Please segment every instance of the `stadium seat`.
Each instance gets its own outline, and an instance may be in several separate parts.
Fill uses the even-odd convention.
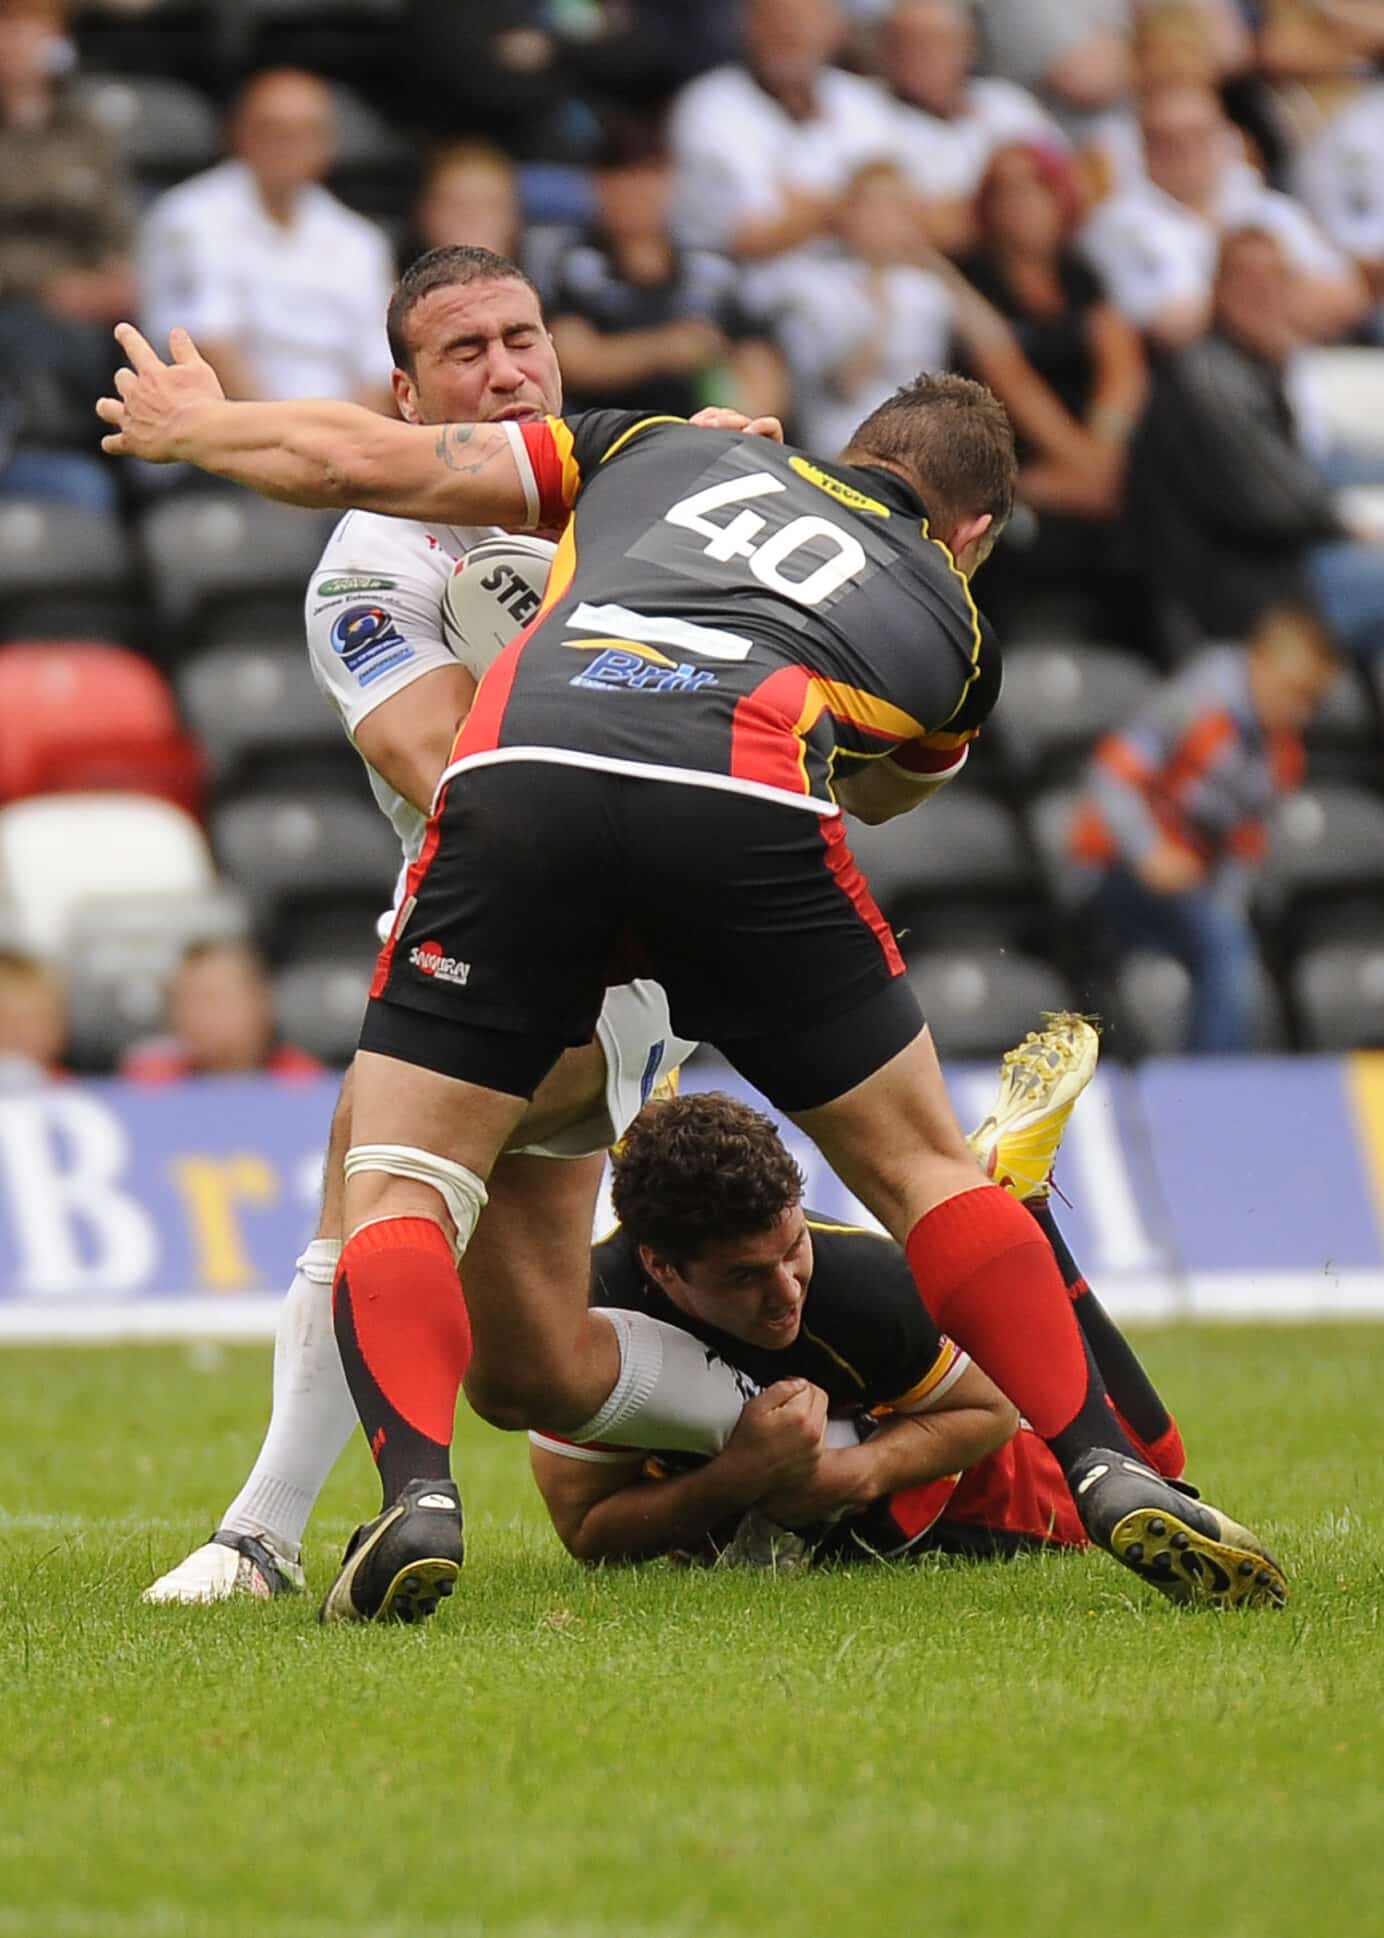
[[[1384,1047],[1384,941],[1377,937],[1369,941],[1342,941],[1310,950],[1298,959],[1292,975],[1292,994],[1305,1047],[1325,1052]]]
[[[0,901],[12,906],[28,945],[40,953],[57,954],[64,950],[68,928],[77,905],[94,899],[157,895],[202,895],[216,886],[216,874],[205,839],[193,818],[167,801],[123,794],[50,795],[0,808]]]
[[[1076,909],[1089,887],[1089,873],[1072,860],[1069,849],[1069,836],[1077,807],[1082,797],[1079,788],[1055,788],[1029,802],[1026,814],[1027,829],[1037,858],[1039,873],[1049,898],[1056,906],[1070,912]]]
[[[1256,888],[1256,904],[1264,920],[1282,925],[1297,914],[1299,905],[1355,893],[1384,894],[1384,801],[1364,791],[1342,786],[1307,787],[1284,800],[1275,814],[1268,857]]]
[[[1111,988],[1109,1045],[1116,1054],[1130,1058],[1181,1053],[1185,1045],[1191,1001],[1191,980],[1183,964],[1170,956],[1141,951],[1130,953],[1116,970]],[[1288,1042],[1282,1004],[1277,990],[1261,961],[1256,964],[1257,984],[1254,1048],[1260,1051],[1282,1050]]]
[[[1384,767],[1384,749],[1380,732],[1381,712],[1358,667],[1352,662],[1343,663],[1322,705],[1304,735],[1309,781],[1314,785],[1327,784],[1370,785],[1377,782]]]
[[[1332,444],[1384,457],[1384,348],[1337,346],[1308,349],[1299,353],[1300,373],[1311,399],[1324,421]]]
[[[966,790],[964,782],[939,794],[920,814],[906,814],[877,827],[851,822],[849,842],[878,902],[895,927],[932,910],[938,911],[937,932],[929,938],[927,923],[919,940],[920,947],[955,935],[963,924],[969,934],[982,930],[1017,935],[1035,899],[1036,876],[1022,830],[1009,808],[983,794]]]
[[[145,628],[143,611],[137,595],[132,549],[118,519],[55,501],[18,498],[0,501],[0,641],[46,638],[114,639],[137,644]]]
[[[1158,677],[1134,654],[1107,647],[1067,643],[1050,645],[1024,645],[1005,655],[1003,702],[995,714],[992,732],[1004,749],[1012,774],[1028,789],[1073,778],[1095,743],[1134,712]]]
[[[167,980],[185,949],[193,943],[248,935],[250,926],[248,907],[232,890],[215,889],[199,894],[151,894],[119,898],[98,897],[73,906],[64,949],[72,1030],[71,1061],[83,1068],[111,1068],[136,1039],[156,1033],[161,1026]]]
[[[205,762],[200,748],[183,732],[169,687],[154,665],[121,647],[84,643],[31,642],[0,647],[0,802],[44,793],[101,790],[131,791],[167,799],[195,814],[200,813]]]
[[[264,618],[267,607],[277,607],[280,625],[286,604],[292,602],[301,616],[303,589],[334,523],[334,516],[270,503],[247,492],[181,492],[148,508],[141,521],[141,536],[160,611],[174,633],[187,629],[205,613],[214,610],[224,621],[233,613],[252,634]]]
[[[222,147],[218,114],[204,95],[184,82],[162,76],[93,74],[78,81],[77,95],[118,146],[123,158],[147,190],[154,193],[218,161]]]
[[[217,782],[223,783],[257,755],[289,754],[296,757],[308,749],[324,745],[334,750],[342,737],[337,715],[315,686],[303,645],[258,645],[247,643],[204,650],[177,671],[177,691],[186,716],[209,752]]]
[[[375,951],[360,951],[353,957],[332,953],[293,962],[274,978],[274,1002],[277,1025],[283,1038],[331,1065],[341,1066],[350,1061],[356,1047],[375,962]]]
[[[250,794],[214,810],[211,821],[213,842],[226,873],[248,894],[262,927],[270,929],[282,908],[291,904],[300,918],[310,920],[311,910],[319,904],[361,898],[363,920],[367,907],[376,913],[389,905],[401,862],[397,838],[379,812],[364,798],[284,791]]]
[[[987,1058],[1002,1053],[1038,1025],[1042,1012],[1073,1007],[1072,992],[1065,978],[1047,962],[1018,953],[995,950],[940,950],[920,955],[910,963],[906,972],[930,1025],[940,1054],[945,1058]]]
[[[418,149],[354,90],[338,81],[332,88],[336,148],[330,181],[333,189],[346,202],[365,215],[400,216],[409,211],[418,179]],[[352,72],[349,24],[341,54],[326,53],[316,65]]]

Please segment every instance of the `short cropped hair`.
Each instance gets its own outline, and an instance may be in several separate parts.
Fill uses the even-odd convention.
[[[769,1118],[723,1093],[708,1092],[650,1104],[632,1124],[612,1157],[614,1209],[631,1238],[682,1268],[711,1243],[740,1239],[766,1231],[802,1199],[803,1177]]]
[[[385,324],[390,348],[396,367],[412,372],[412,349],[405,335],[405,324],[415,305],[437,288],[503,280],[519,281],[531,290],[542,314],[542,300],[537,285],[514,260],[479,245],[448,245],[427,250],[405,271],[392,292]]]
[[[985,385],[950,372],[923,374],[898,389],[860,424],[850,439],[845,455],[849,462],[888,461],[905,469],[919,484],[931,521],[939,526],[987,513],[1001,527],[1012,514],[1017,474],[1017,460],[1012,426],[1002,404]]]

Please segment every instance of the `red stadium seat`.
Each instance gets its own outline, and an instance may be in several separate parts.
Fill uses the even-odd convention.
[[[167,800],[200,817],[206,764],[201,748],[182,728],[170,687],[155,667],[125,648],[95,643],[41,642],[0,646],[0,802],[57,792],[133,791]]]

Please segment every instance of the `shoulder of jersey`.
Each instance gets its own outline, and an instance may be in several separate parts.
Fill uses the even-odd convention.
[[[519,533],[482,540],[456,561],[443,594],[442,613],[444,639],[458,659],[478,676],[535,616],[541,605],[555,549],[550,541]]]

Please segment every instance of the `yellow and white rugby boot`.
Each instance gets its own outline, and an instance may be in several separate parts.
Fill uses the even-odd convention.
[[[1072,1012],[1046,1013],[1042,1030],[1031,1032],[1002,1058],[996,1107],[967,1140],[987,1175],[1021,1201],[1046,1196],[1059,1146],[1072,1109],[1094,1075],[1099,1053],[1099,1032],[1090,1019]]]

